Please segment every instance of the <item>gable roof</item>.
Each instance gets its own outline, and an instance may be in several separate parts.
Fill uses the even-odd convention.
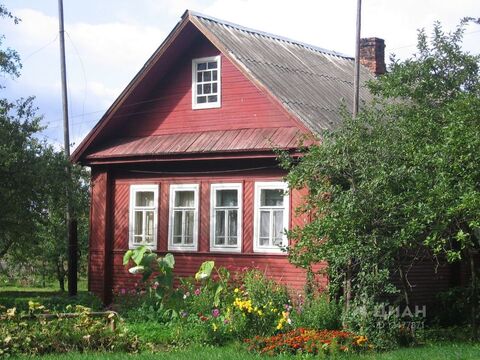
[[[188,46],[189,32],[195,29],[202,34],[248,78],[269,96],[304,128],[314,133],[320,133],[324,130],[335,128],[342,121],[338,111],[342,100],[349,109],[352,105],[354,59],[345,55],[282,37],[248,28],[191,11],[187,10],[183,15],[181,20],[102,118],[72,154],[72,161],[79,162],[91,150],[92,146],[105,128],[117,115],[128,116],[128,107],[135,104],[145,92],[140,91],[140,83],[152,82],[151,78],[162,76],[174,56],[182,52],[173,48],[173,43],[182,43],[184,47]],[[107,156],[109,147],[122,145],[114,138],[113,140],[96,149],[91,157],[97,158]],[[361,82],[374,78],[368,69],[361,67]],[[372,95],[361,85],[360,96],[362,100],[369,101]],[[182,151],[199,151],[196,147],[185,146]],[[123,145],[121,148],[128,152],[134,148]],[[229,149],[234,150],[252,150],[250,149]],[[126,139],[126,143],[134,144]]]

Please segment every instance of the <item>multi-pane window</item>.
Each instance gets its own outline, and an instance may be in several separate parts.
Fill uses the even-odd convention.
[[[211,220],[210,224],[211,240],[211,251],[241,251],[241,228],[242,206],[242,188],[241,184],[211,184]]]
[[[169,248],[173,250],[178,249],[184,249],[197,250],[198,246],[198,185],[180,185],[170,185],[170,215]]]
[[[130,188],[130,213],[129,236],[129,246],[132,248],[142,245],[146,245],[152,248],[156,248],[157,238],[158,199],[158,185],[132,185]]]
[[[273,251],[280,251],[281,247],[288,245],[285,231],[288,227],[288,221],[289,197],[286,193],[287,189],[287,185],[282,182],[259,182],[255,184],[255,203],[254,226],[254,250],[259,252],[264,251],[268,252]]]
[[[220,79],[220,56],[196,59],[192,60],[192,105],[193,109],[220,107],[221,86]]]

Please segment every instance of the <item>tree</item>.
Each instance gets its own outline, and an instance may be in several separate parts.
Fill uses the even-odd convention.
[[[355,120],[345,115],[344,124],[336,131],[323,134],[320,145],[311,147],[297,162],[287,158],[284,164],[290,169],[288,180],[293,188],[307,187],[310,191],[304,211],[313,212],[313,221],[304,227],[295,229],[289,233],[295,244],[290,248],[290,258],[293,263],[307,268],[319,261],[328,261],[332,295],[343,300],[346,305],[367,301],[377,302],[398,292],[391,280],[393,272],[398,273],[402,279],[403,288],[400,295],[409,304],[409,288],[404,267],[406,261],[412,260],[411,251],[426,250],[424,254],[453,262],[468,258],[472,265],[472,325],[475,330],[477,296],[476,269],[472,255],[479,247],[480,208],[480,102],[479,57],[463,52],[461,46],[465,25],[471,19],[464,19],[453,33],[445,34],[437,22],[430,40],[422,30],[418,37],[417,54],[403,62],[394,59],[389,72],[369,85],[376,99],[372,104],[367,104]]]
[[[63,153],[55,150],[51,145],[38,139],[38,132],[43,129],[40,125],[41,117],[36,115],[37,109],[33,104],[34,98],[29,97],[12,102],[5,99],[0,99],[0,203],[2,207],[0,214],[0,260],[7,260],[11,264],[28,264],[30,269],[42,269],[45,275],[54,274],[63,291],[66,270],[65,261],[67,250],[67,226],[65,221],[66,195],[65,189],[69,188],[73,198],[72,205],[78,216],[80,228],[80,251],[86,253],[87,243],[89,196],[88,192],[89,174],[79,167],[73,167],[71,179],[65,172],[66,166],[71,166]],[[16,51],[8,48],[1,47],[4,37],[0,35],[0,73],[4,76],[19,77],[21,67],[20,58]],[[0,17],[11,19],[16,23],[20,20],[13,16],[4,6],[0,4]],[[5,87],[1,84],[0,90]]]

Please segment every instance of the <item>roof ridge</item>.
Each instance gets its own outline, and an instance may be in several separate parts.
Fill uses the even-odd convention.
[[[332,56],[336,56],[349,59],[353,59],[353,57],[336,51],[330,50],[306,43],[299,41],[286,37],[255,29],[246,27],[235,23],[220,19],[191,10],[186,10],[183,16],[189,15],[201,18],[221,24],[227,26],[232,27],[238,30],[247,32],[255,34],[277,40],[289,43],[298,45],[311,50]]]

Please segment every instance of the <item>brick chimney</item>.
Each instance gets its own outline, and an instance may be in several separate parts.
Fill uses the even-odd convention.
[[[385,74],[386,70],[385,59],[385,41],[382,39],[374,37],[369,38],[364,38],[360,39],[360,63],[365,66],[373,73],[377,76]]]

